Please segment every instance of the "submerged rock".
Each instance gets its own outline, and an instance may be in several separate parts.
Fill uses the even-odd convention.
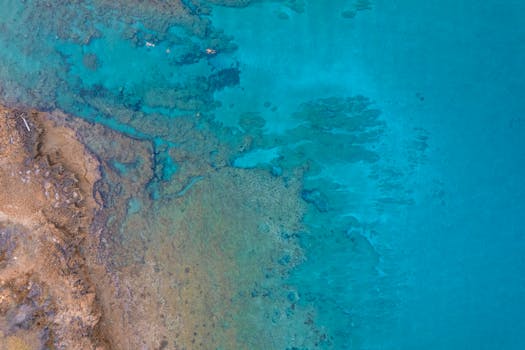
[[[328,209],[328,204],[326,196],[324,195],[319,191],[314,189],[315,190],[302,190],[301,195],[302,199],[308,203],[312,204],[316,207],[319,212],[327,212],[329,208]]]

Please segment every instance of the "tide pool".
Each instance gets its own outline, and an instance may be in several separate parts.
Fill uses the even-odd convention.
[[[100,187],[108,220],[101,239],[101,262],[118,289],[125,315],[114,325],[149,341],[145,348],[191,349],[524,349],[525,312],[525,231],[521,218],[525,208],[525,119],[524,92],[525,30],[521,24],[525,9],[521,1],[452,2],[378,1],[175,1],[171,3],[85,0],[70,5],[33,0],[24,2],[0,1],[0,100],[6,106],[68,112],[110,132],[79,131],[88,148],[101,160],[103,178]],[[131,335],[129,342],[114,340],[114,349],[130,349],[137,345]],[[132,323],[147,314],[147,321]]]

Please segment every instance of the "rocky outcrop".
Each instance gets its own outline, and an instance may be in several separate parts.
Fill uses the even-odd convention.
[[[109,349],[98,327],[101,314],[91,272],[87,268],[95,238],[89,235],[89,228],[99,205],[93,188],[99,177],[98,162],[76,138],[73,130],[63,125],[57,125],[50,115],[33,111],[8,110],[1,107],[0,112],[0,349]]]

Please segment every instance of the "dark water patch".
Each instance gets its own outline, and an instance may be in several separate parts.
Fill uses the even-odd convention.
[[[318,211],[322,212],[326,212],[329,210],[328,203],[328,198],[322,194],[319,190],[314,189],[312,190],[302,190],[301,194],[301,198],[308,203],[313,204]]]
[[[223,69],[216,73],[211,75],[208,79],[209,89],[213,91],[219,91],[226,87],[230,87],[238,85],[240,81],[240,70],[237,68],[230,68],[226,69]]]

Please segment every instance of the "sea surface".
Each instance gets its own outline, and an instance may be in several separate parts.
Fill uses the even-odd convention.
[[[196,278],[164,301],[178,306],[177,294],[197,306],[180,319],[214,319],[218,326],[187,349],[502,349],[525,349],[525,68],[525,1],[306,0],[270,1],[121,1],[85,0],[70,2],[35,0],[0,0],[0,101],[3,105],[69,113],[151,145],[153,160],[151,179],[126,202],[128,216],[120,225],[117,242],[127,254],[112,267],[156,261],[162,269],[182,272],[189,265]],[[98,156],[124,177],[133,176],[137,164],[105,158],[102,151]],[[179,247],[177,258],[165,258],[169,246]],[[170,342],[167,348],[184,348],[182,343]]]

